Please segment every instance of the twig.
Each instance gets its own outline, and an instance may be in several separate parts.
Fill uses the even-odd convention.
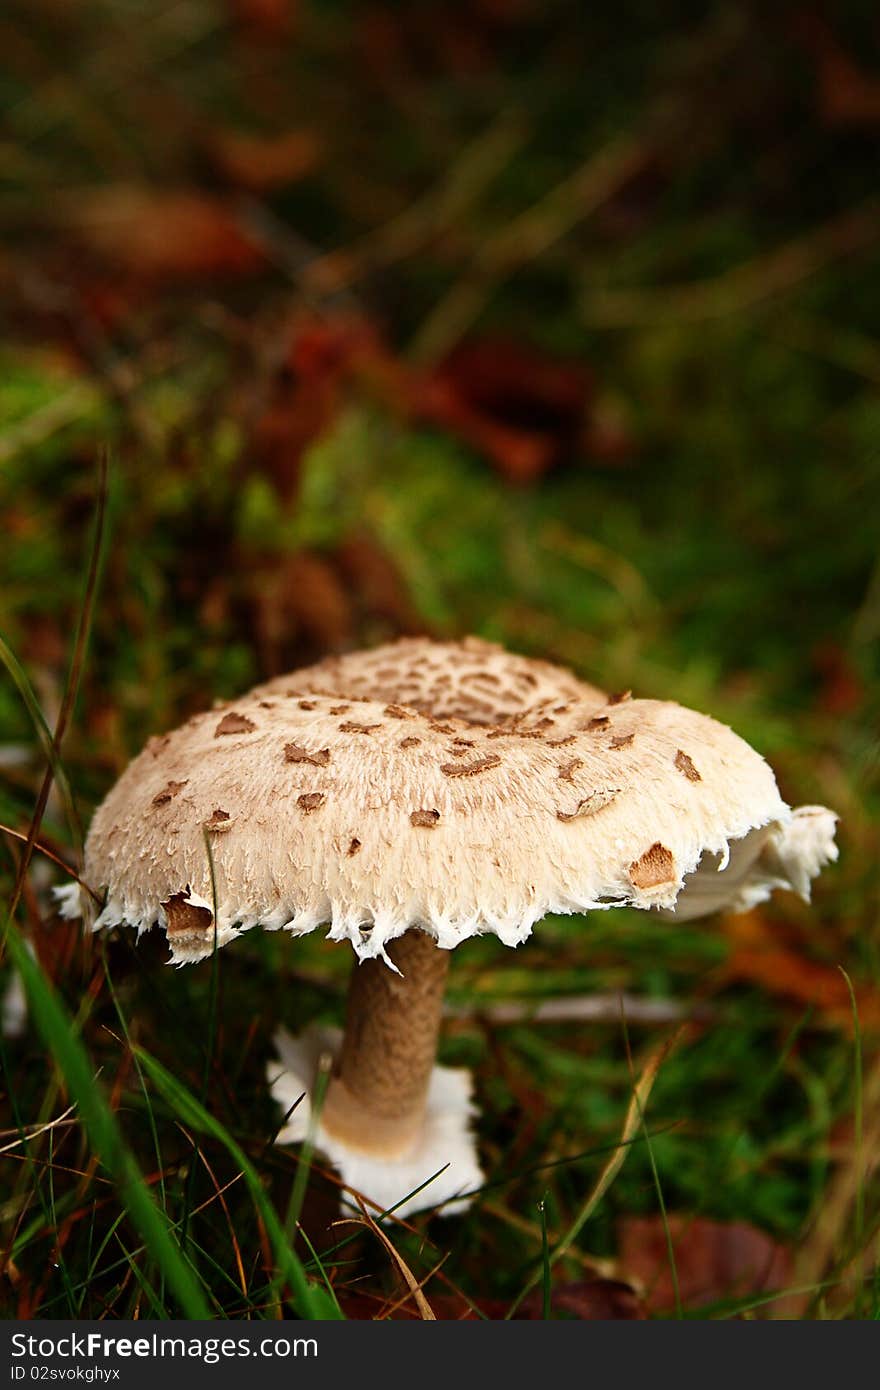
[[[863,1155],[872,1155],[880,1151],[880,1057],[864,1081],[862,1112],[865,1121],[860,1144],[855,1143],[850,1161],[843,1164],[822,1195],[822,1201],[812,1230],[800,1244],[794,1275],[795,1282],[806,1287],[798,1298],[793,1293],[776,1309],[775,1316],[788,1319],[805,1317],[812,1300],[813,1290],[822,1284],[823,1278],[832,1265],[849,1221],[860,1203],[863,1185]],[[863,1250],[855,1252],[856,1261],[863,1254]]]
[[[0,464],[6,464],[17,455],[44,442],[57,432],[81,418],[100,401],[99,393],[89,385],[77,383],[29,415],[9,426],[0,437]]]
[[[441,356],[468,330],[500,283],[524,265],[536,259],[609,200],[645,165],[649,152],[643,140],[627,136],[598,151],[535,203],[486,240],[475,256],[468,273],[435,308],[421,328],[411,350],[415,359],[427,363]]]
[[[648,999],[620,993],[557,997],[547,1000],[499,1002],[482,1005],[478,1002],[465,1006],[446,1005],[443,1017],[465,1020],[478,1018],[491,1024],[508,1025],[521,1023],[538,1024],[581,1022],[619,1023],[622,1012],[628,1023],[652,1025],[691,1021],[703,1022],[714,1017],[715,1011],[710,1005],[696,1002],[688,1003],[666,998]]]
[[[21,1144],[26,1143],[39,1136],[64,1124],[72,1124],[77,1122],[69,1118],[72,1114],[76,1107],[72,1105],[55,1119],[42,1124],[24,1126],[24,1132],[10,1143],[0,1148],[0,1154],[5,1154],[10,1152]],[[10,1130],[6,1131],[0,1131],[2,1137],[15,1131]]]
[[[508,110],[503,112],[465,148],[440,183],[377,229],[368,233],[359,243],[320,255],[306,269],[306,278],[314,287],[335,290],[350,284],[381,267],[386,267],[415,254],[448,228],[459,226],[472,206],[512,156],[522,139],[523,124],[519,114]]]
[[[679,1029],[675,1034],[652,1052],[633,1088],[632,1098],[628,1107],[619,1143],[603,1168],[596,1183],[564,1236],[555,1246],[550,1256],[551,1266],[555,1266],[567,1253],[609,1189],[626,1160],[631,1143],[643,1123],[644,1110],[661,1065],[682,1036],[683,1029]],[[528,1282],[507,1313],[510,1319],[524,1299],[540,1281],[542,1276],[539,1270]]]
[[[55,726],[53,744],[55,755],[59,754],[77,695],[85,658],[96,594],[103,546],[108,487],[108,461],[106,453],[102,452],[99,462],[98,483],[92,545],[86,579],[84,599],[79,613],[70,667],[61,705]],[[54,779],[54,768],[50,761],[44,775],[20,860],[7,916],[10,922],[15,916],[33,851],[37,843],[42,821]]]
[[[83,880],[79,874],[58,855],[41,842],[35,841],[32,846],[33,851],[40,853],[60,868],[91,896],[96,905],[103,906],[103,898]],[[7,834],[24,843],[28,844],[28,837],[25,833],[18,831],[4,823],[0,823],[0,832]]]
[[[389,1238],[367,1211],[365,1204],[360,1202],[361,1217],[343,1218],[333,1224],[338,1226],[348,1224],[364,1226],[375,1234],[395,1262],[409,1289],[423,1320],[437,1320],[422,1291],[421,1286]]]
[[[591,287],[583,295],[581,317],[592,327],[626,327],[658,322],[693,323],[741,312],[792,289],[832,263],[873,246],[880,235],[880,199],[872,198],[806,234],[767,254],[742,263],[713,278],[692,283],[632,290],[604,290]]]

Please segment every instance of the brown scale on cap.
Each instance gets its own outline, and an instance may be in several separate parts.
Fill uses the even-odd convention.
[[[202,945],[212,932],[213,924],[213,915],[210,909],[187,902],[187,891],[180,891],[161,904],[166,915],[167,925],[167,933],[169,940],[176,949],[186,948],[190,943]]]
[[[224,715],[216,726],[214,733],[214,738],[225,736],[253,732],[256,727],[255,723],[247,717],[233,711]]]
[[[700,782],[702,779],[700,774],[689,755],[679,748],[675,754],[674,765],[687,779],[693,782]]]
[[[409,736],[400,740],[399,747],[405,749],[417,746],[422,743],[422,739],[418,737]]]
[[[311,751],[298,744],[292,742],[286,744],[284,748],[285,761],[289,763],[305,763],[320,767],[327,766],[330,762],[330,752],[329,748]]]
[[[487,731],[486,737],[490,739],[509,738],[541,740],[545,740],[545,735],[540,728],[526,729],[519,727],[513,728],[495,728]]]
[[[651,889],[675,881],[675,863],[673,853],[659,841],[652,844],[639,859],[629,865],[629,876],[634,887],[642,890]]]
[[[583,760],[579,758],[573,758],[566,762],[559,765],[558,774],[559,779],[571,782],[574,774],[579,768],[583,766]]]
[[[440,812],[435,809],[417,809],[410,812],[410,822],[414,827],[435,828],[440,819]]]
[[[164,789],[153,797],[151,804],[155,806],[160,806],[171,802],[172,800],[188,783],[187,778],[179,782],[169,781]]]
[[[635,737],[634,733],[630,733],[616,736],[610,740],[609,747],[613,750],[617,750],[632,745]]]
[[[325,794],[321,792],[301,793],[297,798],[297,804],[304,814],[310,814],[321,807],[325,801]]]
[[[382,727],[381,724],[363,724],[350,721],[346,721],[339,725],[340,732],[353,733],[367,735],[371,734],[376,730]]]
[[[440,770],[448,777],[456,778],[474,776],[498,766],[501,762],[501,758],[494,754],[490,754],[466,765],[456,764],[441,764]]]
[[[579,801],[574,811],[567,813],[557,810],[556,815],[561,822],[570,822],[585,817],[595,815],[613,802],[619,794],[620,788],[605,788],[595,790]]]
[[[358,853],[362,847],[362,841],[356,837],[352,837],[346,852],[348,857],[352,857]]]
[[[210,817],[205,822],[205,827],[210,830],[216,831],[230,828],[232,821],[230,814],[226,811],[220,808],[215,808],[212,812]]]

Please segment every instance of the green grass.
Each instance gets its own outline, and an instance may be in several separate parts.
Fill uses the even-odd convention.
[[[363,1228],[335,1227],[337,1185],[322,1161],[273,1144],[279,1121],[264,1080],[275,1026],[341,1020],[350,952],[319,939],[252,933],[199,968],[169,971],[159,935],[94,937],[55,917],[49,889],[63,874],[43,850],[75,867],[90,812],[146,738],[264,676],[406,630],[481,634],[565,662],[605,687],[676,699],[727,720],[769,758],[791,803],[823,802],[840,812],[841,861],[817,883],[811,907],[781,895],[761,915],[762,928],[789,965],[769,985],[729,969],[743,943],[733,923],[659,923],[627,910],[543,922],[520,952],[474,940],[455,953],[442,1060],[475,1070],[486,1186],[465,1218],[387,1224],[397,1255],[432,1299],[500,1318],[530,1289],[539,1315],[564,1316],[559,1289],[600,1273],[629,1278],[621,1253],[627,1219],[655,1217],[671,1297],[663,1317],[773,1317],[781,1306],[755,1288],[694,1298],[676,1217],[750,1224],[791,1252],[789,1309],[801,1317],[877,1317],[880,933],[880,438],[875,130],[838,124],[824,108],[811,43],[749,7],[636,5],[626,27],[613,7],[554,0],[502,23],[478,5],[386,28],[345,6],[304,5],[296,41],[235,26],[225,8],[184,3],[147,26],[111,0],[62,21],[50,4],[15,5],[1,27],[11,59],[0,86],[14,147],[0,193],[11,315],[0,353],[0,825],[0,902],[6,924],[0,989],[21,971],[31,1012],[23,1035],[3,1040],[0,1122],[0,1307],[34,1317],[377,1315],[406,1293],[397,1261]],[[619,459],[568,441],[559,464],[529,485],[515,485],[454,428],[423,419],[414,374],[429,348],[464,330],[585,368],[593,380],[595,420],[622,428],[630,447]],[[148,273],[123,251],[81,239],[52,209],[124,183],[218,194],[270,240],[269,264],[251,275]],[[677,1024],[488,1024],[486,1004],[621,992],[708,1012],[663,1058],[648,1103],[632,1112],[634,1082]],[[308,177],[244,196],[217,162],[214,140],[230,130],[316,133],[322,154]],[[305,319],[313,332],[365,323],[375,339],[346,367],[298,379],[289,348]],[[849,4],[835,12],[833,37],[870,75],[880,65],[867,12]],[[623,146],[639,154],[639,173],[606,191]],[[504,425],[545,427],[523,407],[519,380]],[[344,283],[316,277],[313,266],[339,249]],[[95,459],[113,457],[107,484],[96,488]]]

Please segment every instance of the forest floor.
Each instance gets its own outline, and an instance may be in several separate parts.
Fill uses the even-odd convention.
[[[0,1304],[18,1317],[252,1316],[447,1317],[876,1317],[880,1312],[880,919],[879,204],[880,32],[864,6],[717,4],[620,7],[530,0],[435,6],[183,0],[169,6],[13,0],[2,15],[0,281],[9,312],[0,351],[0,824],[0,893],[9,907],[0,1096]],[[741,918],[662,924],[629,910],[545,920],[515,955],[494,939],[467,942],[454,957],[441,1059],[474,1069],[486,1184],[465,1217],[337,1226],[334,1173],[270,1142],[279,1122],[263,1080],[276,1025],[340,1020],[351,952],[322,940],[252,932],[207,966],[168,970],[164,937],[89,936],[55,916],[50,890],[77,861],[90,812],[148,737],[258,680],[334,652],[415,632],[481,635],[566,664],[604,688],[679,700],[728,722],[768,758],[790,803],[823,803],[839,813],[841,858],[816,884],[811,906],[785,894]],[[13,960],[29,981],[31,1009],[22,1014]],[[562,1019],[535,1019],[545,1001],[558,1001]],[[60,721],[60,757],[45,748]]]

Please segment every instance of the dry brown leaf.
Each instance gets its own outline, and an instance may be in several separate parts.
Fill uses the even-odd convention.
[[[132,275],[153,280],[249,275],[262,269],[266,265],[262,251],[237,222],[234,211],[224,200],[187,189],[167,191],[145,186],[123,184],[94,189],[71,200],[67,208],[70,228],[96,257]]]
[[[339,651],[352,644],[354,631],[354,616],[351,598],[331,560],[313,551],[301,550],[279,562],[273,558],[270,569],[256,570],[253,575],[253,621],[263,669],[270,673],[284,670],[295,664],[302,647],[320,652]]]
[[[320,141],[312,131],[296,130],[269,135],[260,135],[228,130],[213,135],[209,143],[209,154],[217,170],[234,185],[256,194],[265,193],[298,181],[313,171],[319,162],[321,151]]]
[[[287,36],[294,27],[298,16],[299,0],[228,0],[232,19],[247,30],[251,37],[273,44]]]
[[[772,1240],[766,1233],[745,1223],[724,1223],[683,1215],[670,1215],[668,1220],[682,1307],[687,1309],[715,1302],[783,1289],[790,1283],[792,1264],[790,1251]],[[676,1310],[675,1295],[663,1218],[659,1216],[625,1217],[618,1225],[621,1269],[644,1289],[646,1306],[651,1313],[666,1313]]]
[[[561,1314],[576,1320],[635,1320],[643,1318],[645,1314],[636,1291],[623,1281],[598,1278],[554,1286],[551,1298],[551,1316],[555,1319]],[[362,1291],[338,1291],[339,1302],[347,1318],[354,1320],[422,1320],[410,1301],[392,1303],[385,1297]],[[510,1304],[501,1299],[479,1298],[471,1301],[452,1293],[431,1295],[431,1306],[436,1320],[453,1321],[506,1320]],[[542,1290],[535,1290],[525,1298],[514,1316],[514,1320],[543,1320]]]
[[[819,677],[820,685],[817,702],[820,709],[829,714],[839,716],[851,715],[863,705],[866,694],[864,683],[850,655],[843,646],[831,639],[818,645],[812,653],[812,663]]]
[[[422,385],[416,406],[420,415],[450,431],[486,457],[511,483],[528,483],[536,480],[563,459],[576,453],[584,436],[592,394],[592,380],[581,365],[549,359],[534,350],[505,340],[479,339],[460,346]]]
[[[726,980],[748,982],[802,1006],[815,1008],[832,1024],[849,1029],[853,1027],[852,1006],[847,982],[838,965],[816,961],[803,954],[796,945],[780,939],[782,927],[774,923],[759,910],[722,918],[722,928],[732,943],[733,950],[723,969]],[[872,1031],[880,1029],[880,993],[873,987],[856,985],[855,994],[861,1028]]]
[[[828,126],[880,125],[880,75],[868,72],[843,48],[829,27],[818,14],[807,12],[799,15],[795,24],[795,31],[803,44],[812,52],[816,61],[819,112]]]

